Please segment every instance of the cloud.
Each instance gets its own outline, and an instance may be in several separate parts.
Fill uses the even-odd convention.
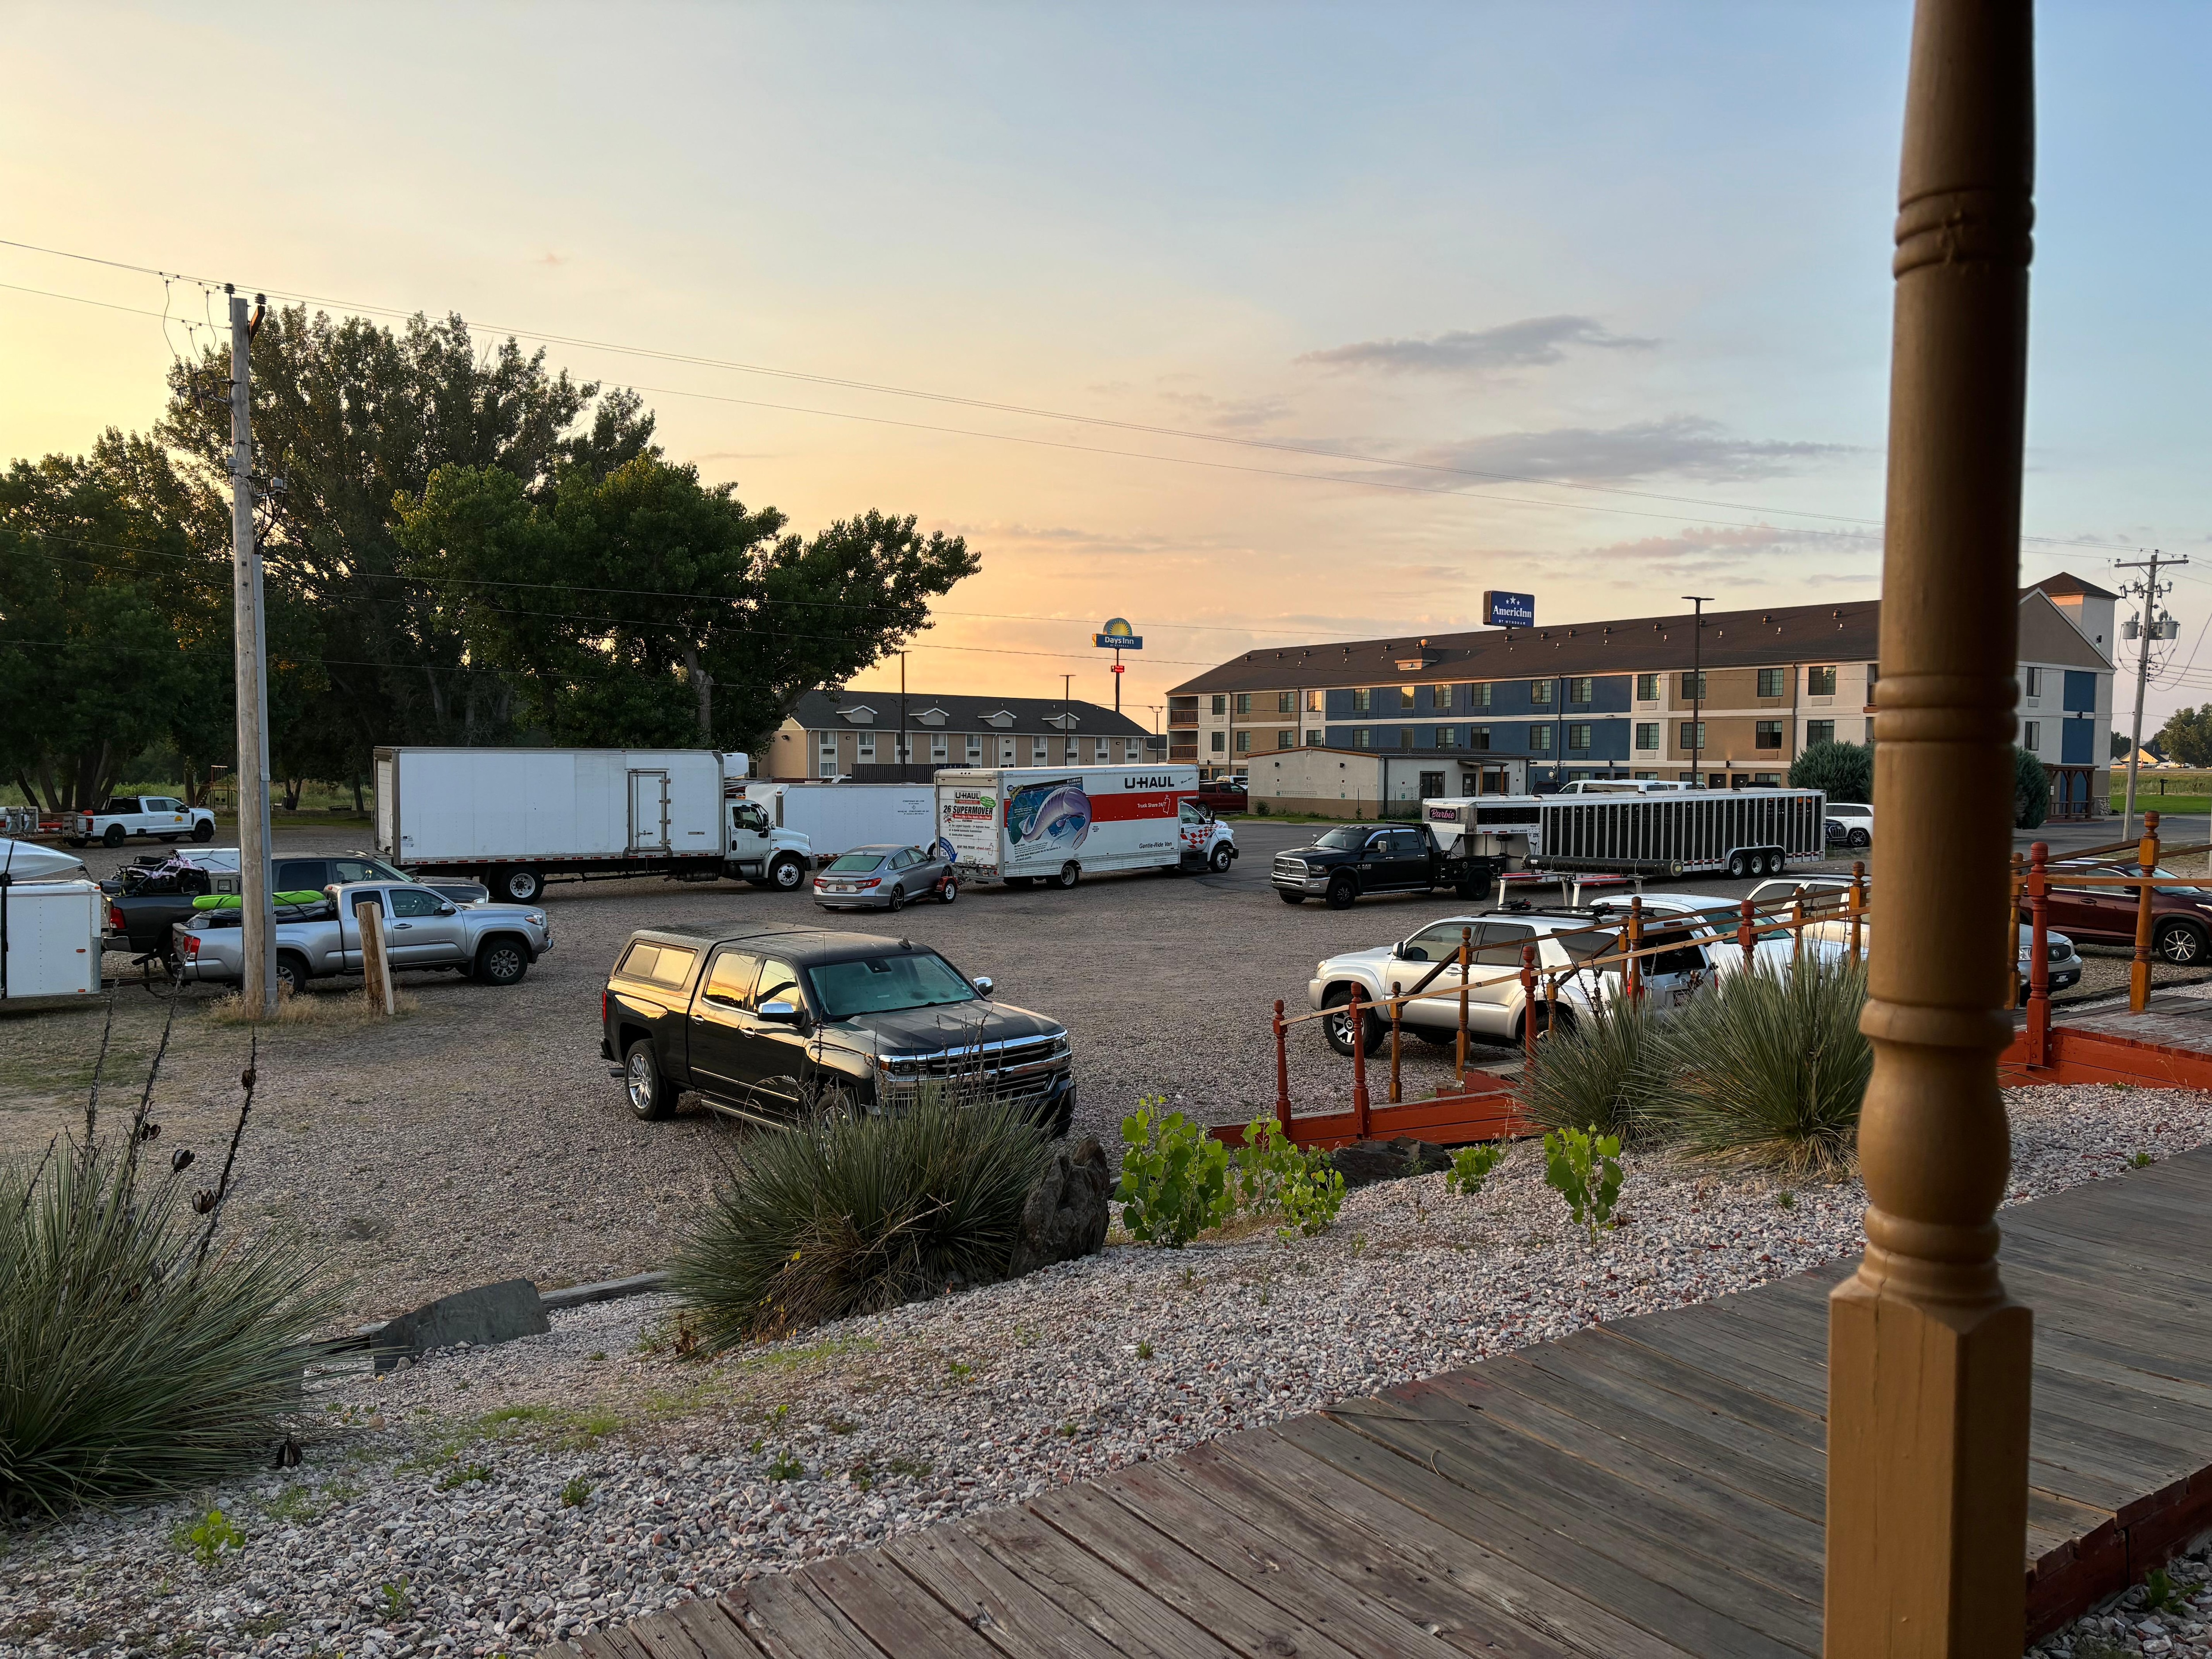
[[[1591,317],[1565,314],[1525,319],[1480,331],[1453,331],[1431,337],[1360,342],[1303,355],[1294,361],[1340,369],[1375,369],[1388,374],[1413,373],[1480,374],[1508,369],[1549,366],[1564,361],[1568,345],[1609,350],[1644,351],[1656,348],[1656,340],[1613,334]]]
[[[1243,430],[1268,425],[1290,411],[1289,398],[1272,392],[1243,398],[1219,398],[1206,393],[1163,391],[1157,394],[1161,400],[1181,411],[1186,417],[1197,418],[1218,430]]]
[[[1794,470],[1801,464],[1852,453],[1845,445],[1735,438],[1715,421],[1692,416],[1673,416],[1608,428],[1562,428],[1547,431],[1498,434],[1435,447],[1413,458],[1431,467],[1455,468],[1495,478],[1579,483],[1615,483],[1660,475],[1686,476],[1711,480],[1741,480],[1764,477]],[[1407,471],[1405,477],[1434,482],[1434,474]]]
[[[1699,526],[1667,535],[1653,536],[1581,550],[1574,554],[1541,556],[1571,557],[1578,566],[1618,566],[1626,583],[1643,582],[1660,576],[1692,577],[1706,574],[1741,574],[1746,565],[1818,555],[1824,559],[1842,560],[1878,554],[1882,541],[1878,530],[1815,530],[1762,525]],[[1825,574],[1793,568],[1788,574],[1793,585],[1828,580],[1856,585],[1872,579],[1872,572],[1828,571]]]

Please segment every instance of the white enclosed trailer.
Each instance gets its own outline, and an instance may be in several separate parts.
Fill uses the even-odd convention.
[[[1199,781],[1195,765],[944,769],[935,776],[939,847],[965,881],[1001,880],[1020,886],[1040,878],[1072,888],[1084,873],[1178,868],[1226,870],[1237,854],[1232,832],[1195,801]]]
[[[0,1002],[18,1003],[96,994],[101,988],[101,927],[106,914],[106,896],[90,879],[17,882],[12,878],[0,887]]]
[[[462,873],[484,882],[498,898],[526,903],[538,898],[548,879],[658,875],[708,880],[726,874],[796,889],[807,856],[802,838],[771,828],[726,795],[726,778],[744,778],[747,757],[709,750],[440,748],[405,747],[375,750],[375,843],[378,852],[413,873]]]
[[[772,825],[805,835],[816,861],[834,858],[857,847],[884,844],[930,847],[935,840],[935,792],[933,785],[813,782],[766,782],[756,781],[744,786],[744,798],[762,805]]]
[[[1825,857],[1825,796],[1818,790],[1754,789],[1608,795],[1440,798],[1423,801],[1423,818],[1445,855],[1486,864],[1492,873],[1527,869],[1665,876],[1719,872],[1736,877],[1779,873],[1789,863]]]

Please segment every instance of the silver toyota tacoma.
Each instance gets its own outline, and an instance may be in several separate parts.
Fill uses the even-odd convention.
[[[410,883],[366,882],[332,886],[319,902],[278,905],[275,942],[277,979],[296,994],[311,978],[362,974],[362,942],[354,909],[362,900],[374,899],[382,909],[386,955],[392,969],[443,969],[500,987],[522,980],[530,965],[552,948],[549,918],[540,908],[510,904],[456,905],[428,886]],[[190,921],[174,925],[175,959],[183,979],[234,982],[241,979],[241,912],[235,908],[199,909]]]

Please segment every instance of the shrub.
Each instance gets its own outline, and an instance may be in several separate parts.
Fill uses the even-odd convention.
[[[2014,749],[2015,829],[2033,829],[2041,826],[2047,817],[2050,802],[2049,775],[2042,763],[2029,750]]]
[[[1311,1237],[1327,1230],[1340,1212],[1346,1181],[1323,1151],[1300,1147],[1283,1133],[1276,1119],[1262,1115],[1246,1126],[1243,1152],[1237,1164],[1237,1205],[1249,1214],[1281,1216],[1288,1224],[1280,1231],[1286,1237],[1294,1231]]]
[[[1810,744],[1791,764],[1787,778],[1791,787],[1823,790],[1831,801],[1864,805],[1871,801],[1873,788],[1872,746],[1836,742]]]
[[[1566,1127],[1544,1135],[1543,1144],[1547,1161],[1546,1184],[1559,1193],[1576,1224],[1586,1227],[1590,1243],[1595,1246],[1600,1230],[1609,1223],[1623,1178],[1618,1158],[1622,1146],[1617,1136]]]
[[[1123,1204],[1122,1224],[1138,1240],[1180,1249],[1200,1233],[1226,1220],[1236,1202],[1228,1188],[1229,1159],[1226,1147],[1179,1111],[1157,1115],[1164,1098],[1140,1100],[1137,1111],[1123,1119],[1124,1167],[1115,1196]]]
[[[672,1262],[670,1288],[693,1316],[699,1345],[718,1350],[855,1313],[879,1310],[959,1284],[981,1284],[1005,1277],[1012,1260],[1024,1201],[1051,1149],[1021,1106],[997,1103],[963,1104],[949,1091],[930,1090],[902,1114],[811,1113],[791,1127],[764,1131],[742,1142],[729,1159],[707,1211]]]
[[[1452,1153],[1450,1169],[1446,1176],[1446,1189],[1472,1197],[1479,1193],[1489,1176],[1504,1159],[1505,1149],[1497,1142],[1460,1147]]]
[[[1564,1021],[1545,1036],[1539,1063],[1528,1071],[1522,1091],[1521,1112],[1534,1124],[1548,1129],[1599,1129],[1630,1144],[1649,1133],[1646,1119],[1654,1081],[1650,1073],[1651,1034],[1657,1022],[1646,1002],[1621,996],[1604,1001],[1569,1024]]]
[[[276,1234],[253,1243],[212,1242],[221,1206],[213,1190],[192,1197],[181,1167],[149,1180],[131,1149],[98,1141],[46,1158],[34,1171],[12,1162],[0,1187],[0,1513],[46,1512],[178,1492],[268,1459],[297,1407],[302,1368],[315,1356],[307,1339],[337,1314],[339,1297],[322,1262]]]
[[[1656,1030],[1654,1048],[1668,1085],[1654,1103],[1654,1114],[1690,1152],[1728,1162],[1765,1166],[1790,1176],[1828,1176],[1847,1171],[1853,1157],[1860,1110],[1872,1063],[1871,1047],[1857,1026],[1867,989],[1863,968],[1810,955],[1790,968],[1761,963],[1751,973],[1727,975]]]

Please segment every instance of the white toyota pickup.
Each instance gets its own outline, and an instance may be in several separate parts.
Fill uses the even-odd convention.
[[[73,846],[81,847],[95,839],[110,847],[121,846],[131,835],[142,835],[173,842],[187,836],[198,842],[211,840],[216,831],[215,815],[207,808],[189,806],[175,798],[141,796],[112,798],[95,811],[75,812],[66,819],[67,837]]]

